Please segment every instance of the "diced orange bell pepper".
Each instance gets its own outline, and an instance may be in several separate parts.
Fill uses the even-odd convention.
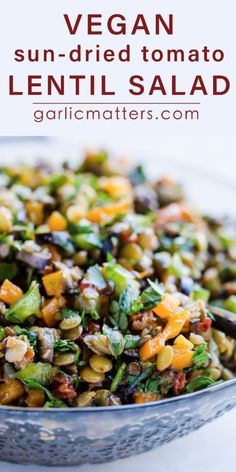
[[[22,289],[7,279],[5,279],[1,287],[0,292],[0,299],[4,302],[10,305],[11,305],[17,302],[23,295]]]
[[[190,366],[192,362],[192,358],[194,353],[193,350],[194,345],[182,335],[179,335],[175,340],[172,348],[173,350],[174,355],[172,363],[172,368],[176,370],[181,370]]]
[[[89,210],[86,216],[88,220],[95,223],[99,223],[107,217],[113,217],[120,213],[126,213],[129,209],[131,204],[127,203],[117,203],[119,204],[114,203],[103,207],[96,207],[92,209]]]
[[[188,350],[183,350],[175,348],[173,348],[174,355],[172,363],[172,368],[175,370],[181,370],[190,366],[192,362],[193,352],[194,351]]]
[[[43,203],[41,202],[26,202],[25,206],[26,208],[29,219],[33,222],[33,224],[37,226],[42,224],[43,220]]]
[[[173,295],[171,294],[165,294],[160,303],[153,309],[153,312],[161,318],[167,318],[172,314],[174,314],[177,308],[180,304],[179,300]]]
[[[137,392],[134,393],[134,400],[136,404],[140,404],[150,402],[152,402],[158,399],[158,395],[156,393],[150,392],[142,393],[137,391]]]
[[[65,300],[62,296],[58,299],[54,298],[49,301],[45,305],[42,309],[42,317],[45,323],[48,327],[53,327],[60,319],[60,308],[65,304]]]
[[[59,320],[59,306],[56,298],[54,298],[48,302],[42,309],[42,317],[45,323],[48,327],[53,327]]]
[[[186,321],[189,317],[189,312],[184,311],[171,316],[162,332],[157,335],[152,339],[149,340],[141,346],[139,353],[142,360],[147,360],[159,353],[164,346],[166,341],[175,337],[180,333]]]
[[[136,392],[134,396],[134,400],[136,404],[140,404],[144,403],[143,394],[140,392]]]
[[[106,192],[112,197],[114,198],[118,198],[126,196],[131,193],[132,189],[129,181],[127,178],[120,176],[113,176],[111,177],[104,177],[100,179],[99,183],[99,187]]]
[[[194,348],[194,344],[189,341],[186,337],[181,334],[176,338],[174,342],[174,346],[178,347],[178,349],[188,349],[192,350]]]
[[[57,296],[63,293],[64,287],[63,278],[63,274],[61,270],[54,272],[46,275],[42,277],[43,284],[47,293],[47,295],[52,296]]]
[[[57,211],[54,211],[50,216],[48,219],[47,223],[49,227],[50,231],[64,231],[67,227],[67,223],[66,218]]]
[[[177,313],[169,318],[169,319],[163,331],[165,337],[165,341],[176,337],[181,332],[183,327],[185,323],[189,318],[189,312],[187,311],[182,311],[184,312]]]
[[[165,337],[163,336],[163,332],[154,337],[154,338],[147,341],[141,346],[139,353],[142,360],[147,360],[158,354],[165,345]]]

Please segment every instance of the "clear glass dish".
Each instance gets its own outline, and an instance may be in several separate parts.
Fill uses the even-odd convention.
[[[236,378],[217,386],[194,393],[143,405],[129,405],[117,407],[58,409],[49,410],[11,407],[0,407],[0,459],[20,463],[30,463],[52,465],[66,465],[105,462],[141,453],[189,433],[228,411],[236,405]],[[235,215],[235,187],[229,182],[205,172],[191,165],[189,160],[186,166],[178,166],[170,160],[162,159],[156,160],[145,158],[144,162],[151,176],[162,174],[169,174],[183,182],[191,200],[205,212]],[[61,148],[59,141],[45,139],[39,140],[21,140],[0,143],[0,165],[12,163],[17,159],[28,161],[43,157],[56,161],[70,157],[75,161],[76,157],[75,150],[66,152],[65,148]]]

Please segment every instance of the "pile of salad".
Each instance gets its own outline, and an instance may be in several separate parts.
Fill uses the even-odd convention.
[[[234,377],[236,369],[236,342],[211,325],[213,318],[207,307],[209,303],[218,305],[236,313],[236,233],[226,220],[206,217],[197,212],[186,200],[181,186],[167,176],[151,183],[140,166],[133,168],[123,162],[109,160],[106,152],[88,153],[78,168],[72,168],[67,162],[56,169],[45,163],[30,167],[23,165],[0,168],[0,404],[27,407],[61,408],[67,407],[110,406],[134,403],[141,404],[199,390]]]

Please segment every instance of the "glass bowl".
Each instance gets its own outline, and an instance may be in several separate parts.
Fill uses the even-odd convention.
[[[139,454],[183,436],[197,429],[232,409],[236,404],[236,378],[226,382],[198,392],[156,402],[139,405],[128,405],[116,407],[99,407],[64,409],[38,409],[11,407],[0,407],[0,460],[19,463],[29,463],[49,465],[77,465],[85,463],[95,463],[106,462]]]
[[[29,463],[51,465],[67,465],[106,462],[141,453],[185,435],[222,415],[236,405],[236,378],[198,392],[156,402],[139,405],[127,405],[115,407],[99,407],[64,409],[37,409],[0,406],[0,460],[21,463]],[[156,160],[145,158],[145,163],[151,175],[170,174],[183,182],[191,199],[205,211],[221,215],[225,213],[235,215],[235,191],[233,185],[217,176],[207,173],[200,166],[192,168],[188,159],[188,166],[180,166],[170,160],[160,159]],[[32,156],[45,156],[56,159],[66,157],[59,152],[60,146],[56,142],[38,141],[31,141],[11,142],[0,146],[0,165],[21,157],[27,160]]]

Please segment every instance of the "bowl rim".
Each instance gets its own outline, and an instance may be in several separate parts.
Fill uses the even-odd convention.
[[[96,406],[86,407],[78,407],[56,408],[47,408],[39,407],[35,408],[31,407],[26,407],[8,406],[0,405],[0,414],[5,411],[19,413],[46,413],[52,414],[56,412],[65,414],[74,412],[85,413],[89,412],[93,413],[98,412],[112,412],[145,408],[156,407],[166,404],[172,403],[179,402],[190,399],[194,397],[202,396],[205,394],[211,394],[215,392],[219,391],[236,384],[236,378],[224,381],[210,387],[204,388],[195,392],[190,393],[172,397],[161,400],[139,404],[129,404],[114,406],[108,406],[100,407]]]

